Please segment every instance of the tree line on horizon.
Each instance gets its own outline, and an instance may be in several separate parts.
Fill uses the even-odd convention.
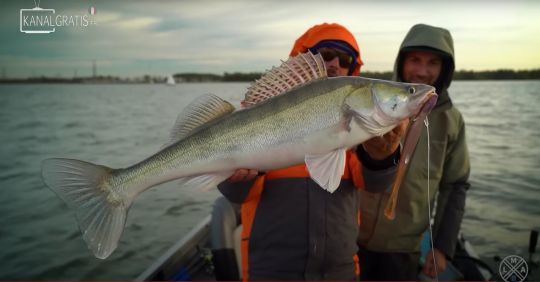
[[[0,83],[164,83],[166,79],[165,77],[145,75],[141,77],[129,78],[124,78],[109,75],[105,76],[64,78],[56,77],[47,77],[45,76],[21,79],[9,78],[0,78]],[[517,70],[505,69],[481,71],[463,70],[454,71],[454,80],[527,80],[540,79],[540,68],[529,70]],[[249,73],[236,72],[230,73],[226,72],[222,75],[210,73],[191,73],[178,73],[173,75],[177,83],[188,82],[250,82],[260,78],[265,73],[259,72],[247,72]],[[389,71],[382,72],[362,71],[361,76],[370,78],[391,80],[393,72]]]
[[[464,70],[459,70],[454,72],[453,80],[519,80],[536,79],[540,79],[540,69],[526,70],[517,70],[519,71],[508,69],[501,69],[497,70],[480,71]],[[393,72],[389,71],[383,72],[368,72],[361,72],[361,76],[380,79],[384,79],[388,80],[392,79]]]
[[[454,76],[454,80],[515,80],[540,79],[540,67],[539,69],[527,70],[516,70],[506,69],[482,71],[462,70],[455,71]],[[196,73],[180,73],[173,75],[178,81],[193,82],[216,81],[224,82],[253,81],[260,78],[264,73],[258,72],[243,73],[239,72],[229,73],[225,72],[223,75]],[[390,71],[380,72],[365,71],[361,72],[361,76],[370,78],[390,80],[392,79],[393,72]]]

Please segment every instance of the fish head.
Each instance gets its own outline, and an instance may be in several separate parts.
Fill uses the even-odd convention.
[[[421,111],[426,110],[425,104],[429,103],[429,110],[433,107],[437,97],[434,87],[426,84],[406,83],[380,80],[382,81],[373,81],[371,89],[373,102],[379,114],[390,120],[397,121],[419,115]]]
[[[385,83],[374,84],[372,91],[374,102],[377,106],[379,116],[387,116],[399,120],[410,118],[410,121],[406,135],[402,144],[401,156],[391,192],[384,211],[384,215],[391,220],[395,218],[397,198],[399,189],[404,179],[407,168],[411,157],[415,149],[421,134],[424,123],[427,119],[427,115],[436,104],[437,100],[437,95],[434,87],[424,84],[389,82]]]

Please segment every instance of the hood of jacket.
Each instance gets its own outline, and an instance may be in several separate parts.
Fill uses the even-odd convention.
[[[433,86],[436,87],[437,94],[439,95],[436,108],[447,108],[453,106],[447,90],[451,83],[453,76],[455,67],[453,39],[449,31],[443,28],[422,24],[417,24],[411,28],[401,45],[394,65],[394,75],[393,79],[399,81],[403,81],[402,70],[404,54],[409,51],[430,51],[439,55],[442,59],[442,67],[439,77]]]
[[[334,23],[325,23],[313,26],[309,29],[295,41],[294,45],[290,53],[290,56],[295,56],[301,53],[305,53],[308,49],[313,47],[322,41],[339,41],[347,43],[356,53],[356,65],[351,75],[358,75],[360,72],[360,68],[363,63],[360,54],[360,49],[354,37],[351,32],[341,25]]]

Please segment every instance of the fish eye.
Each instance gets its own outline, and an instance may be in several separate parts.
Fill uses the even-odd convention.
[[[416,89],[415,88],[411,86],[411,87],[408,88],[409,95],[410,93],[411,95],[415,93]]]

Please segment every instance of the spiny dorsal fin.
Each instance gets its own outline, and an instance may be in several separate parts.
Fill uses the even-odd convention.
[[[326,66],[323,59],[319,53],[315,55],[308,51],[307,53],[300,54],[294,57],[290,57],[287,61],[283,62],[279,67],[274,67],[265,73],[261,78],[257,80],[249,87],[241,106],[249,107],[273,97],[287,92],[297,87],[318,79],[327,77]]]
[[[196,129],[203,125],[233,112],[235,109],[233,105],[217,96],[212,94],[207,94],[199,97],[189,104],[183,112],[179,114],[170,136],[170,144],[180,140],[187,136]]]

